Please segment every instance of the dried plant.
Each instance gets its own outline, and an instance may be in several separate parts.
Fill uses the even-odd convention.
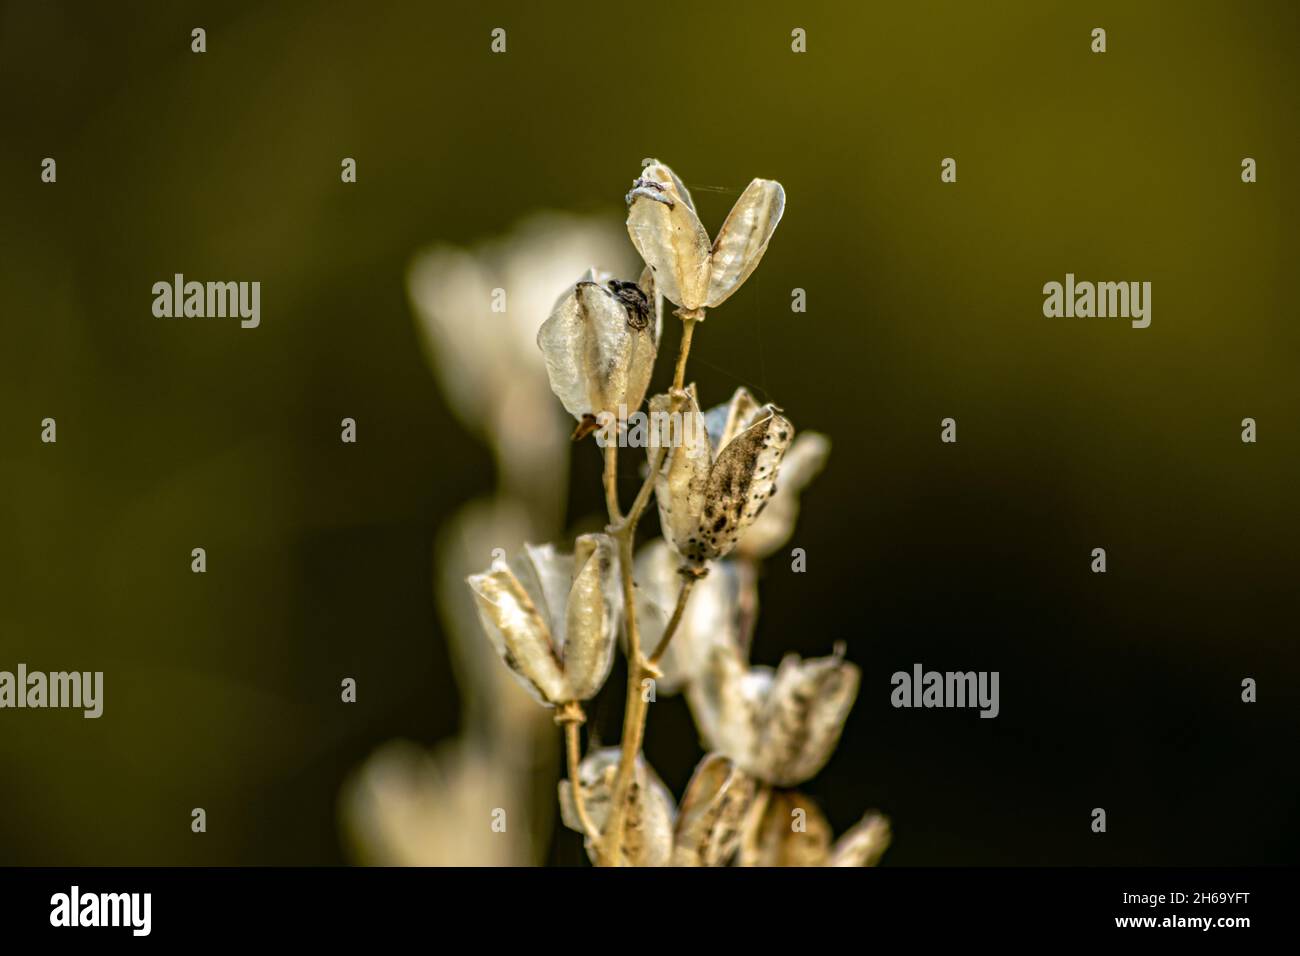
[[[465,504],[443,523],[434,546],[435,593],[462,708],[459,733],[431,750],[410,741],[394,740],[381,745],[347,778],[340,797],[340,819],[352,857],[367,864],[441,866],[524,865],[543,863],[551,837],[556,766],[553,722],[506,670],[483,635],[475,600],[463,582],[496,547],[513,552],[527,541],[559,536],[568,488],[569,430],[563,410],[552,401],[544,360],[536,347],[536,315],[545,315],[565,287],[594,260],[630,269],[635,257],[616,221],[550,212],[531,215],[506,234],[468,249],[440,243],[417,252],[406,275],[418,335],[449,409],[492,450],[498,485],[490,494]],[[466,826],[466,819],[489,819],[489,811],[509,807],[509,827]],[[490,309],[494,288],[509,289],[511,308],[503,313]]]
[[[635,283],[592,269],[561,297],[537,334],[551,389],[576,422],[574,441],[595,433],[604,455],[603,483],[609,522],[603,533],[578,536],[571,554],[532,544],[467,579],[489,642],[519,683],[563,725],[569,777],[558,786],[562,819],[583,835],[588,854],[597,865],[875,865],[889,842],[888,821],[872,812],[834,844],[826,818],[811,799],[795,790],[826,765],[858,690],[859,672],[838,646],[830,657],[808,660],[789,655],[775,668],[749,666],[748,652],[757,613],[757,564],[790,539],[800,493],[826,461],[830,442],[814,432],[795,439],[792,423],[773,404],[760,404],[742,387],[725,403],[703,413],[685,372],[695,330],[757,267],[784,212],[785,194],[778,181],[754,179],[711,242],[682,180],[665,164],[648,159],[628,195],[627,231],[646,266]],[[641,753],[652,689],[659,693],[684,692],[708,752],[698,766],[679,805]],[[584,704],[604,685],[620,642],[628,672],[621,742],[581,756],[580,726],[585,722]],[[638,444],[628,418],[646,403],[650,409],[646,477],[626,511],[618,496],[619,447]],[[664,299],[683,325],[669,390],[645,400],[662,332]],[[634,554],[636,531],[653,494],[663,535]]]

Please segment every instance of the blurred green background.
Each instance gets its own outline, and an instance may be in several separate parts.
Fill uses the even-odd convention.
[[[771,562],[753,657],[774,664],[786,648],[819,655],[842,639],[865,674],[837,757],[809,787],[840,830],[875,805],[895,820],[888,864],[1296,862],[1297,503],[1300,330],[1295,309],[1300,9],[1291,3],[521,4],[368,3],[3,3],[0,16],[0,668],[105,670],[105,717],[93,722],[74,712],[0,711],[0,864],[342,862],[336,803],[341,780],[377,744],[396,735],[431,743],[455,732],[459,706],[431,591],[431,541],[447,514],[493,485],[491,457],[448,413],[421,351],[403,280],[412,252],[435,239],[470,245],[545,207],[623,217],[622,197],[647,155],[669,161],[691,187],[711,231],[752,176],[780,178],[789,206],[760,270],[696,335],[692,372],[712,405],[742,383],[835,441],[830,465],[808,494],[795,544],[809,553],[806,575]],[[1001,716],[891,709],[889,674],[913,665],[1001,671]],[[173,275],[262,282],[262,325],[154,319],[150,285]],[[1042,317],[1042,285],[1069,272],[1083,279],[1152,281],[1153,324]],[[679,794],[699,753],[684,703],[672,698],[651,713],[649,759]],[[575,451],[571,520],[601,510],[597,456]],[[579,860],[576,834],[559,832],[553,859]],[[359,703],[339,704],[340,677],[358,678]],[[940,418],[958,419],[958,445],[939,443]],[[358,445],[339,443],[341,417],[358,419]],[[489,30],[507,28],[508,54],[489,54]],[[358,184],[339,183],[341,157],[358,159]],[[1089,551],[1108,550],[1109,574],[1089,574]],[[190,573],[190,548],[207,547],[208,574]],[[58,418],[58,445],[39,442],[43,417]],[[1239,702],[1244,676],[1259,679],[1259,703]],[[207,808],[209,833],[189,832],[193,806]],[[1108,53],[1089,52],[1092,27],[1108,29]],[[44,156],[58,159],[57,185],[38,180]],[[1104,838],[1087,827],[1097,805],[1110,814]],[[1259,421],[1259,443],[1240,443],[1244,416]],[[1242,157],[1258,160],[1259,183],[1240,182]],[[945,156],[958,159],[957,184],[938,181]],[[790,313],[792,288],[807,289],[808,313]],[[207,54],[189,52],[194,26],[207,29]],[[790,52],[792,28],[807,30],[808,53]]]

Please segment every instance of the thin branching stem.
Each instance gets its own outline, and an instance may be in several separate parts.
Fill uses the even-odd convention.
[[[586,804],[580,781],[580,751],[579,728],[586,718],[579,703],[571,702],[564,706],[558,719],[564,722],[569,779],[575,807],[585,835],[599,851],[601,840],[601,834],[588,815]]]
[[[697,578],[696,574],[688,572],[684,575],[674,610],[666,626],[662,636],[647,662],[650,668],[657,669],[659,663],[666,652],[673,636],[676,632],[681,621],[687,601]]]
[[[632,536],[623,528],[617,536],[625,609],[628,671],[625,706],[619,765],[613,789],[611,807],[605,833],[604,856],[616,865],[621,859],[622,842],[626,807],[637,756],[640,750],[644,729],[645,714],[643,697],[640,686],[643,672],[643,662],[635,610],[634,583],[632,579]]]
[[[695,313],[687,313],[682,315],[683,323],[683,333],[673,380],[673,388],[675,392],[680,392],[684,389],[686,361],[691,345],[695,325],[703,319],[703,309]]]
[[[637,620],[635,593],[632,571],[632,555],[636,526],[648,502],[656,477],[664,463],[664,449],[660,447],[655,455],[648,475],[631,508],[621,520],[615,517],[615,508],[611,508],[611,524],[618,544],[623,590],[628,669],[627,688],[620,758],[612,792],[611,806],[601,850],[605,861],[621,862],[624,825],[631,786],[644,735],[648,707],[641,685],[644,678],[658,671],[642,656]],[[683,332],[677,358],[670,400],[671,412],[678,413],[685,396],[684,388],[685,372],[695,324],[704,318],[703,311],[679,313],[683,321]],[[679,622],[690,589],[685,584],[673,617]],[[671,631],[665,631],[665,638],[671,638]],[[661,645],[666,648],[666,641],[661,639]]]
[[[630,526],[632,532],[648,504],[657,477],[668,463],[666,459],[670,457],[670,449],[661,446],[655,450],[648,473],[626,517],[619,520],[614,517],[617,510],[616,495],[610,511],[610,521],[621,529]],[[683,314],[683,331],[674,373],[673,385],[670,394],[670,411],[678,414],[685,399],[684,385],[686,365],[693,338],[694,327],[704,316],[703,309],[697,312]]]
[[[617,456],[618,446],[616,442],[611,442],[603,448],[604,456],[603,482],[610,524],[619,524],[623,521],[618,499],[617,488]]]
[[[621,521],[619,525],[629,525],[634,529],[646,507],[654,490],[655,482],[665,464],[665,456],[668,449],[661,447],[656,449],[647,475],[626,517]]]

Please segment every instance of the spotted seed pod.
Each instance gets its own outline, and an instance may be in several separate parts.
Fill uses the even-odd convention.
[[[741,827],[754,796],[756,787],[753,778],[735,766],[732,761],[718,754],[708,754],[698,764],[683,796],[675,826],[672,865],[685,867],[698,866],[712,867],[726,865],[737,850],[741,835]]]
[[[796,437],[782,459],[780,484],[750,528],[741,536],[736,549],[736,555],[754,560],[760,560],[770,556],[787,544],[794,531],[800,508],[800,497],[804,489],[824,467],[830,451],[830,441],[824,434],[805,430]]]
[[[642,756],[637,756],[625,817],[620,865],[656,867],[669,865],[672,857],[674,804],[671,793]],[[613,791],[621,751],[618,746],[594,751],[581,761],[578,774],[586,811],[593,826],[602,833],[609,819],[613,803]],[[563,780],[558,784],[562,820],[569,828],[581,833],[583,828],[576,806],[571,781]],[[583,842],[592,861],[597,860],[597,851],[588,834]]]
[[[730,553],[743,533],[756,520],[775,491],[776,477],[783,457],[793,438],[794,428],[773,404],[759,405],[745,388],[738,389],[729,402],[700,415],[694,386],[690,387],[675,419],[670,395],[657,395],[649,402],[654,439],[646,449],[653,463],[659,447],[665,447],[667,458],[656,477],[655,492],[665,537],[685,560],[697,566]]]
[[[739,865],[749,867],[822,867],[829,857],[832,835],[831,826],[816,802],[806,795],[792,790],[773,790],[765,788],[756,798],[745,821],[740,846]]]
[[[537,344],[543,353],[551,388],[569,413],[588,426],[604,415],[619,417],[621,405],[627,414],[640,408],[654,367],[661,328],[661,311],[657,306],[652,274],[647,268],[639,283],[625,282],[592,270],[562,297],[537,334]]]
[[[802,660],[795,654],[786,655],[777,669],[746,666],[736,651],[720,643],[713,647],[709,666],[688,687],[687,698],[706,746],[733,759],[739,766],[766,783],[783,787],[798,785],[815,775],[830,760],[859,687],[860,669],[844,659],[841,645],[831,657]]]
[[[627,226],[634,245],[652,271],[664,296],[688,312],[719,306],[744,282],[760,261],[783,213],[786,196],[780,182],[754,178],[734,205],[712,243],[697,214],[690,194],[683,182],[667,165],[648,158],[627,197],[629,208]]]
[[[755,797],[743,823],[737,862],[742,866],[864,867],[876,865],[890,843],[889,819],[875,811],[867,812],[862,820],[832,844],[832,829],[820,807],[809,795],[793,790],[773,790],[764,788]]]
[[[466,579],[475,597],[483,627],[494,647],[521,684],[539,701],[550,706],[589,699],[601,688],[610,671],[622,602],[616,571],[616,545],[606,534],[587,534],[576,539],[574,555],[559,555],[552,545],[526,546],[511,565],[500,562],[485,572]]]

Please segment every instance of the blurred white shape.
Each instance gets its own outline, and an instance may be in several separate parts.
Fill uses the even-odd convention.
[[[466,741],[457,739],[441,744],[431,752],[407,740],[390,741],[379,748],[345,782],[340,799],[344,829],[360,862],[367,865],[402,866],[519,866],[536,862],[529,827],[515,818],[515,809],[523,804],[521,781],[509,768]],[[496,808],[507,809],[505,830],[492,828]]]
[[[533,725],[544,729],[552,739],[555,733],[551,715],[538,707],[502,663],[484,636],[472,593],[465,585],[465,578],[491,562],[497,549],[505,556],[515,554],[525,542],[538,535],[536,524],[523,503],[500,497],[469,502],[440,527],[435,547],[435,594],[456,680],[462,696],[462,725],[466,733],[494,743],[494,749],[512,750],[519,759],[531,759],[535,742],[526,729]]]
[[[425,350],[451,408],[465,426],[492,446],[503,489],[559,516],[567,479],[569,422],[551,395],[544,360],[536,342],[538,330],[567,290],[592,266],[624,276],[640,268],[618,221],[547,212],[524,219],[507,236],[485,242],[470,250],[441,243],[418,252],[408,269],[407,286]],[[505,312],[493,312],[494,290],[505,291]]]

